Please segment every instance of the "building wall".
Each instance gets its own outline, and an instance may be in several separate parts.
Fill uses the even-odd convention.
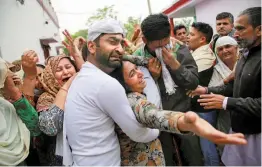
[[[0,0],[0,43],[1,55],[5,60],[9,61],[13,61],[20,58],[22,54],[26,49],[30,49],[34,50],[39,54],[40,62],[44,62],[44,56],[43,51],[40,44],[40,39],[49,38],[56,38],[60,43],[59,29],[53,22],[37,1],[38,0],[25,0],[23,5],[15,0]],[[50,52],[51,56],[55,51],[53,47]],[[48,24],[45,24],[45,21],[48,21]]]
[[[209,24],[213,27],[214,33],[216,32],[216,16],[218,13],[225,12],[229,12],[233,14],[234,18],[238,18],[237,17],[239,13],[247,8],[252,7],[256,7],[261,6],[261,1],[259,0],[206,0],[200,3],[195,6],[196,16],[197,21],[205,22]]]

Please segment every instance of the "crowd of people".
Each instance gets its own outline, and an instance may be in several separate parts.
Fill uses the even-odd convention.
[[[66,29],[63,33],[67,40],[62,43],[69,50],[69,55],[62,54],[48,57],[44,64],[38,64],[38,54],[32,50],[25,51],[20,60],[10,63],[0,58],[0,125],[0,165],[21,166],[29,165],[40,166],[178,166],[184,165],[201,166],[246,166],[261,165],[261,7],[253,7],[240,12],[235,21],[232,14],[227,12],[219,13],[216,18],[216,35],[209,24],[201,22],[194,22],[188,30],[184,25],[178,25],[172,30],[167,16],[163,14],[153,14],[145,18],[140,25],[136,25],[134,35],[130,41],[125,38],[125,30],[119,21],[109,18],[94,22],[88,29],[88,37],[78,37],[74,39]],[[174,37],[170,36],[170,31],[174,31]]]

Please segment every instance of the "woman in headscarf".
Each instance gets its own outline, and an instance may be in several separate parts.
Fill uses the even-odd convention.
[[[238,45],[235,39],[231,37],[227,36],[225,36],[218,39],[215,48],[216,64],[215,64],[213,73],[210,81],[208,87],[214,87],[219,86],[225,84],[225,80],[229,80],[227,79],[232,77],[229,77],[234,73],[234,69],[236,66],[239,54],[239,50]],[[223,133],[228,133],[231,125],[230,117],[230,113],[223,110],[219,110],[218,113],[217,122],[216,126],[219,130],[225,132]],[[200,86],[195,90],[190,92],[189,95],[191,97],[201,94],[201,90],[206,88],[204,88]],[[218,146],[219,154],[222,155],[223,150],[224,146],[220,145]]]
[[[0,142],[0,165],[16,166],[17,165],[26,165],[24,161],[27,157],[29,152],[30,136],[36,136],[40,134],[40,131],[38,127],[38,117],[37,113],[20,91],[15,85],[13,79],[13,74],[7,70],[8,68],[4,60],[0,58],[0,89],[3,89],[4,94],[9,94],[9,96],[11,103],[5,99],[1,93],[0,96]]]
[[[44,142],[48,146],[44,146],[46,153],[45,152],[46,160],[47,165],[62,165],[62,132],[63,123],[64,105],[67,94],[67,91],[77,71],[77,69],[73,61],[68,56],[62,55],[58,55],[50,58],[40,78],[40,81],[43,87],[44,91],[40,96],[37,102],[36,108],[39,113],[40,111],[39,120],[39,127],[41,131],[47,135]]]
[[[239,50],[238,45],[235,39],[229,36],[225,36],[218,39],[216,44],[215,47],[216,63],[214,67],[214,71],[209,84],[208,86],[219,86],[225,83],[222,81],[225,79],[233,72],[237,62],[239,54]]]
[[[187,131],[190,131],[200,136],[219,144],[224,143],[240,144],[244,144],[243,135],[239,134],[235,136],[227,135],[218,131],[214,128],[206,121],[198,117],[195,113],[191,112],[185,113],[172,111],[162,110],[158,109],[155,105],[147,101],[146,97],[143,93],[144,89],[146,85],[142,72],[133,64],[127,61],[123,61],[122,69],[114,71],[111,76],[117,79],[124,88],[125,88],[129,102],[139,123],[145,126],[150,128],[154,128],[173,133],[178,133],[180,134]],[[117,125],[116,130],[119,139],[121,151],[121,165],[128,166],[137,166],[135,165],[144,166],[165,166],[165,160],[160,141],[157,139],[147,143],[140,143],[132,141]]]
[[[236,40],[229,36],[225,36],[218,39],[215,46],[216,64],[215,63],[213,74],[209,83],[208,87],[215,87],[224,84],[224,80],[231,75],[233,71],[236,66],[239,54],[239,49]],[[230,128],[231,124],[230,117],[230,113],[226,111],[222,110],[218,111],[217,123],[216,125],[217,129],[225,133],[229,133]],[[221,156],[223,151],[224,146],[219,144],[218,149]]]

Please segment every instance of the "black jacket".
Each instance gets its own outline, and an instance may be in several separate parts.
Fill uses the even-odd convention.
[[[206,87],[207,87],[210,81],[213,74],[214,66],[211,67],[205,70],[198,73],[199,77],[199,85]],[[207,112],[213,111],[215,110],[210,110],[204,109],[201,105],[200,107],[200,103],[196,101],[199,99],[199,96],[195,96],[195,97],[191,99],[192,110],[195,112],[205,113]]]
[[[195,90],[199,83],[198,76],[198,69],[196,63],[187,47],[183,45],[181,45],[177,51],[177,59],[180,63],[181,64],[180,68],[175,71],[171,70],[171,68],[167,66],[168,69],[172,77],[172,78],[178,87],[176,89],[176,93],[172,95],[168,95],[166,92],[165,86],[162,77],[159,78],[158,82],[161,95],[163,109],[168,110],[185,112],[191,110],[191,98],[186,95],[187,90]]]
[[[235,80],[226,85],[219,87],[209,88],[208,91],[215,93],[222,94],[229,97],[227,104],[227,110],[229,110],[231,115],[231,124],[233,132],[240,132],[246,134],[256,134],[261,133],[261,45],[253,48],[249,50],[248,56],[242,56],[237,65],[235,75]]]

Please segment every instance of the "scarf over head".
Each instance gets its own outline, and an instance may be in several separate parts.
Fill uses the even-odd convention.
[[[59,83],[55,76],[56,69],[61,59],[65,58],[69,58],[68,56],[64,55],[57,55],[59,56],[55,56],[49,59],[48,63],[45,68],[41,75],[40,79],[39,79],[42,85],[45,92],[41,94],[37,102],[37,104],[36,108],[38,112],[40,112],[44,110],[47,110],[53,103],[58,92],[62,85],[62,83]]]
[[[225,36],[221,37],[217,40],[215,48],[216,61],[216,65],[214,67],[214,72],[212,77],[208,86],[216,86],[223,85],[223,79],[224,79],[229,76],[232,72],[233,71],[229,69],[225,63],[221,60],[217,54],[217,48],[222,46],[229,45],[238,46],[238,44],[235,39],[229,36]],[[237,55],[239,51],[240,50],[238,50]]]
[[[30,132],[29,131],[26,127],[25,125],[16,113],[16,110],[12,104],[6,100],[4,98],[0,97],[0,165],[16,166],[17,165],[25,160],[29,153],[30,136]],[[7,76],[8,68],[5,61],[4,60],[0,58],[0,87],[2,88],[4,87],[4,83]]]

